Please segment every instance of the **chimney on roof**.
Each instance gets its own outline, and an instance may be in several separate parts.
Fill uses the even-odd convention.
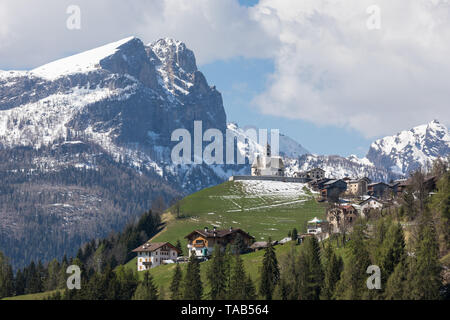
[[[205,227],[204,230],[207,234],[208,231],[208,227]]]

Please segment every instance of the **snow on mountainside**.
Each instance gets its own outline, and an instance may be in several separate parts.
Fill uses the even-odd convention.
[[[355,177],[368,177],[375,181],[384,181],[388,182],[391,179],[400,177],[385,169],[376,167],[366,158],[360,159],[355,156],[351,156],[347,158],[338,156],[316,155],[311,154],[298,143],[294,140],[287,136],[280,134],[280,155],[283,159],[285,166],[285,172],[286,176],[293,177],[296,173],[310,170],[318,167],[326,170],[326,176],[334,178]],[[240,141],[248,141],[248,144],[238,143],[238,150],[243,155],[253,152],[263,154],[266,148],[245,130],[249,128],[239,128],[235,123],[230,123],[227,128],[236,135]],[[268,138],[270,141],[270,132],[268,132]],[[257,129],[253,127],[248,127],[251,129]]]
[[[197,68],[194,53],[181,42],[167,38],[159,40],[146,46],[137,37],[130,37],[69,57],[55,61],[30,71],[0,71],[0,147],[31,146],[35,148],[51,144],[60,139],[70,140],[74,136],[80,135],[101,147],[118,161],[126,160],[132,167],[151,170],[189,192],[220,182],[227,177],[215,175],[214,172],[230,176],[229,168],[211,170],[203,167],[194,169],[183,167],[178,168],[171,163],[171,150],[174,144],[171,140],[171,134],[175,129],[184,128],[192,132],[194,120],[202,120],[204,129],[213,128],[226,131],[226,118],[221,95],[214,87],[210,87],[202,73]],[[199,183],[189,181],[194,173],[198,175]]]
[[[165,38],[148,45],[133,36],[113,43],[47,64],[30,71],[0,71],[0,171],[7,193],[0,193],[3,208],[0,212],[0,249],[13,258],[14,265],[30,263],[20,259],[20,252],[27,251],[37,253],[26,259],[43,260],[50,258],[46,253],[75,254],[71,250],[89,239],[106,236],[113,230],[121,230],[125,224],[152,206],[153,200],[161,198],[169,204],[173,199],[222,182],[233,173],[248,174],[248,167],[195,165],[176,166],[171,161],[171,151],[177,142],[170,139],[175,129],[186,129],[193,134],[194,121],[202,121],[203,131],[214,128],[225,132],[227,125],[221,94],[211,85],[197,68],[194,54],[181,42]],[[44,227],[48,236],[59,235],[59,240],[37,241]],[[83,202],[80,198],[97,200]],[[21,243],[13,247],[7,243]]]
[[[326,173],[326,177],[340,179],[345,177],[358,178],[367,177],[375,181],[390,181],[391,179],[398,178],[398,176],[391,173],[385,169],[376,167],[373,165],[363,160],[351,157],[347,158],[335,155],[327,156],[329,155],[315,155],[307,154],[309,155],[304,155],[297,159],[285,159],[286,173],[288,176],[292,176],[296,172],[304,172],[316,168],[322,168]]]
[[[450,153],[450,136],[447,127],[435,120],[429,124],[418,126],[408,131],[403,131],[393,136],[389,136],[376,141],[372,144],[368,153],[367,157],[374,165],[388,169],[395,173],[405,175],[421,167],[425,167],[439,157],[447,157]]]
[[[65,58],[58,60],[37,68],[31,71],[30,74],[49,80],[54,80],[60,77],[78,73],[86,73],[100,69],[100,61],[105,58],[113,55],[117,52],[119,47],[133,39],[136,37],[129,37],[113,43],[112,43]]]

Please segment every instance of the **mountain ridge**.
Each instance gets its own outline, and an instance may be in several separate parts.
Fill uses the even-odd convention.
[[[113,229],[120,230],[127,222],[151,207],[161,198],[167,203],[202,189],[222,183],[232,175],[250,174],[250,165],[176,165],[171,162],[171,151],[177,142],[171,141],[171,133],[180,127],[193,133],[194,121],[202,121],[203,130],[213,128],[225,133],[227,129],[244,138],[248,138],[243,128],[228,123],[221,93],[214,86],[210,86],[205,76],[198,69],[194,53],[183,43],[169,38],[163,38],[146,45],[137,37],[130,37],[66,58],[57,60],[29,71],[0,71],[0,174],[5,184],[0,190],[1,205],[0,216],[6,223],[0,225],[0,246],[16,265],[23,265],[29,261],[70,254],[71,245],[103,236]],[[372,180],[386,181],[401,176],[382,163],[384,154],[373,151],[369,160],[350,157],[312,155],[299,143],[285,135],[280,134],[280,154],[285,159],[287,175],[317,167],[324,167],[328,175],[338,178],[346,176],[369,176]],[[35,224],[44,220],[48,225],[47,241],[35,241],[43,231]],[[253,139],[248,139],[256,152],[264,152],[265,147]],[[428,141],[439,142],[440,133],[433,136],[429,130]],[[74,210],[73,205],[81,198],[86,199],[79,210]],[[67,231],[76,224],[80,226],[76,235]],[[237,149],[242,155],[247,152],[246,147],[237,145]],[[24,251],[32,252],[25,260],[19,255]],[[37,197],[36,190],[43,186],[46,190]],[[110,221],[105,223],[105,216],[100,211],[108,212]],[[94,200],[104,197],[104,205]],[[372,163],[379,156],[380,164]]]

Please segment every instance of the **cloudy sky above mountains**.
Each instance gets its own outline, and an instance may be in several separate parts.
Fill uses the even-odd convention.
[[[224,95],[225,106],[230,120],[238,121],[240,125],[252,124],[262,127],[279,128],[316,153],[365,154],[370,140],[437,119],[446,124],[450,125],[450,92],[447,78],[450,73],[450,1],[446,0],[369,0],[190,0],[69,0],[43,0],[39,1],[17,0],[0,0],[0,69],[29,69],[57,59],[135,34],[145,42],[150,42],[162,37],[173,37],[184,42],[195,52],[200,68]],[[68,6],[77,4],[81,10],[81,30],[69,30],[66,26]],[[371,27],[379,23],[380,29],[369,29],[368,22]]]

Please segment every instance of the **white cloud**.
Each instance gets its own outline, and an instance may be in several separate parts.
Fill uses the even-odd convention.
[[[374,1],[356,0],[262,0],[253,13],[270,34],[278,34],[281,45],[275,57],[276,71],[270,78],[267,90],[254,100],[254,104],[267,114],[307,120],[320,125],[330,125],[346,126],[356,129],[368,137],[393,133],[436,118],[446,123],[450,123],[450,92],[448,86],[448,76],[450,72],[450,14],[448,1],[430,0],[401,1],[379,0],[375,1],[381,9],[381,30],[369,30],[366,23],[369,16],[365,11]]]
[[[448,78],[450,71],[450,9],[448,0],[416,0],[412,1],[368,0],[261,0],[259,4],[250,8],[240,6],[237,0],[76,0],[39,0],[0,1],[0,69],[35,67],[55,59],[134,35],[147,42],[168,36],[184,41],[196,54],[199,64],[241,56],[251,58],[274,58],[276,71],[270,76],[266,90],[252,101],[263,113],[310,121],[319,125],[334,125],[356,129],[368,137],[393,133],[436,118],[450,125]],[[80,32],[66,29],[66,8],[72,4],[80,5],[82,16]],[[367,8],[375,4],[381,8],[381,30],[367,30]]]
[[[82,0],[44,0],[38,1],[16,0],[0,2],[0,18],[9,16],[8,20],[0,19],[0,68],[28,68],[40,65],[69,54],[89,49],[133,35],[137,36],[145,42],[151,42],[166,36],[182,40],[195,51],[200,65],[219,59],[228,59],[236,56],[253,57],[269,57],[271,48],[266,46],[267,38],[260,24],[249,18],[248,9],[239,5],[237,0],[117,0],[98,0],[94,1]],[[67,30],[66,21],[69,16],[66,12],[68,5],[77,4],[81,10],[81,30]]]

